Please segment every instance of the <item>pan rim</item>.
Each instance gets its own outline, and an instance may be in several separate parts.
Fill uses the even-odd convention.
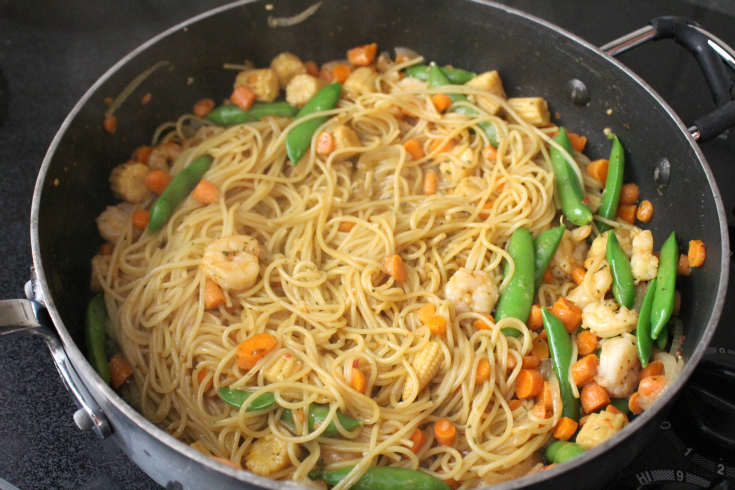
[[[206,456],[171,436],[148,420],[125,401],[96,374],[71,337],[55,305],[42,263],[39,236],[39,215],[41,198],[49,167],[59,144],[72,122],[102,84],[135,57],[163,39],[202,20],[237,7],[267,0],[240,0],[197,15],[158,34],[129,53],[112,66],[86,91],[67,116],[50,144],[41,166],[34,189],[31,211],[31,245],[34,267],[44,298],[45,305],[58,332],[68,356],[86,384],[91,383],[124,415],[153,438],[210,469],[224,474],[236,480],[271,489],[297,485],[273,480],[229,467]],[[684,134],[704,171],[714,199],[720,227],[720,236],[722,248],[718,292],[701,341],[695,348],[679,377],[655,408],[642,414],[627,427],[599,446],[564,464],[541,473],[516,479],[496,486],[499,489],[515,489],[556,477],[591,461],[629,437],[637,430],[652,421],[677,395],[700,361],[713,336],[724,305],[729,273],[729,237],[722,198],[710,167],[697,143],[693,140],[686,127],[667,102],[641,78],[620,62],[585,40],[549,22],[516,9],[487,0],[465,0],[474,3],[480,4],[530,21],[556,32],[568,40],[587,50],[591,56],[601,56],[644,89],[665,111]]]

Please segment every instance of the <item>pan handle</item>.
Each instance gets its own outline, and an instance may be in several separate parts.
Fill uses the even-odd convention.
[[[717,108],[712,112],[696,120],[688,130],[696,141],[703,142],[713,139],[735,125],[735,83],[728,69],[735,70],[735,50],[694,22],[680,17],[660,17],[652,20],[649,25],[604,45],[600,49],[613,57],[646,42],[662,39],[673,39],[695,56],[707,82]]]
[[[7,340],[20,336],[29,335],[36,335],[42,337],[47,343],[52,355],[55,365],[66,387],[72,396],[78,408],[74,416],[74,420],[78,427],[83,430],[92,429],[99,439],[103,439],[111,435],[112,429],[107,418],[79,378],[68,357],[59,339],[53,330],[47,327],[51,322],[46,309],[39,302],[28,299],[0,300],[0,341]]]

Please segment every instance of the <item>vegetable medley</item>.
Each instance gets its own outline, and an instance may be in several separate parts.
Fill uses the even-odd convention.
[[[507,103],[526,122],[547,132],[561,223],[534,237],[527,227],[516,228],[507,245],[506,275],[511,275],[493,310],[472,324],[476,330],[488,329],[505,318],[518,318],[534,333],[531,351],[520,360],[509,354],[505,367],[509,372],[521,364],[508,406],[512,412],[530,406],[535,417],[550,418],[560,400],[561,414],[543,451],[547,468],[577,456],[609,439],[660,398],[681,369],[682,323],[676,318],[682,300],[675,286],[678,277],[705,263],[704,243],[690,240],[687,255],[681,254],[674,231],[656,253],[652,233],[635,225],[655,220],[653,206],[634,183],[624,183],[625,152],[622,140],[610,132],[611,147],[609,159],[590,162],[583,154],[587,139],[551,123],[547,102],[537,97],[507,99]],[[321,113],[337,108],[344,88],[357,92],[368,91],[376,73],[411,59],[378,54],[376,43],[349,49],[346,61],[327,62],[320,68],[289,53],[278,54],[269,68],[244,70],[237,75],[234,89],[226,103],[217,107],[211,98],[195,103],[192,114],[213,125],[227,127],[274,118],[305,119],[286,135],[286,153],[293,166],[312,150],[323,156],[361,144],[357,134],[345,126],[331,132],[318,130],[333,116]],[[105,242],[93,264],[93,290],[101,291],[96,276],[109,260],[123,221],[131,220],[138,233],[160,231],[184,201],[190,197],[205,205],[219,202],[220,190],[204,178],[213,163],[210,155],[201,156],[173,176],[169,166],[182,149],[179,144],[167,142],[154,147],[138,147],[130,161],[114,169],[110,179],[114,192],[128,202],[104,213],[98,221]],[[90,301],[86,325],[88,358],[100,375],[117,389],[131,381],[132,367],[119,352],[107,360],[116,350],[105,335],[106,309],[101,295]],[[464,69],[414,64],[396,73],[398,77],[424,81],[429,89],[463,84],[506,98],[498,71],[476,74]],[[352,489],[399,488],[443,489],[459,484],[453,479],[442,481],[421,471],[372,465]],[[483,113],[497,114],[502,111],[493,99],[453,92],[430,96],[436,111],[478,117]],[[208,383],[205,392],[214,391],[224,404],[250,412],[273,410],[278,399],[270,392],[250,400],[251,392],[223,387],[213,390],[212,378],[200,369],[197,383]],[[257,442],[245,460],[248,470],[268,476],[288,464],[282,443],[268,435]],[[412,361],[419,375],[407,379],[403,395],[424,387],[438,374],[442,358],[439,343],[433,342]],[[237,347],[236,364],[243,370],[252,369],[277,346],[276,338],[267,332],[249,336]],[[451,446],[465,435],[450,420],[443,419],[414,431],[410,438],[415,454],[427,443],[427,432],[432,435],[432,444]],[[225,291],[253,284],[227,285],[214,274],[206,280],[205,309],[216,309],[226,303]],[[332,419],[320,436],[341,437],[327,405],[312,404],[308,411],[308,430],[318,430],[325,420]],[[431,302],[416,311],[417,318],[435,335],[446,335],[448,321]],[[495,124],[482,120],[473,127],[489,142],[483,153],[488,160],[496,158],[499,136]],[[407,279],[407,269],[400,255],[386,256],[383,270],[399,284]],[[321,465],[308,476],[330,486],[338,484],[353,467],[326,471]],[[570,281],[576,284],[548,308],[544,304],[543,285]],[[301,368],[296,359],[284,357],[269,371],[284,380]],[[500,366],[482,358],[473,374],[477,384],[485,383]],[[436,194],[441,183],[453,176],[427,172],[422,187],[426,195]],[[404,143],[405,152],[415,160],[425,157],[425,146],[415,138]],[[364,394],[368,383],[365,374],[354,365],[350,384]],[[340,428],[347,431],[363,426],[363,422],[337,412]],[[484,276],[460,269],[451,281],[483,282]],[[285,409],[280,418],[287,423],[304,422],[304,411]],[[141,203],[148,194],[158,195],[149,207],[131,211],[130,203]],[[445,140],[430,149],[450,152],[453,140]],[[349,232],[355,224],[345,220],[338,231]],[[516,328],[503,328],[503,335],[520,336]],[[257,259],[257,245],[239,244],[250,251]],[[192,446],[212,455],[202,444],[194,442]],[[601,199],[588,190],[602,189]],[[286,100],[276,100],[283,90]]]

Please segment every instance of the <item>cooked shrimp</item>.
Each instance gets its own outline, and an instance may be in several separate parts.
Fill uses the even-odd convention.
[[[447,154],[442,154],[436,158],[444,160],[440,165],[440,171],[445,178],[451,182],[460,182],[477,166],[472,149],[468,148],[457,155],[453,150],[449,152],[458,159],[457,160],[450,158]]]
[[[653,255],[653,238],[650,230],[644,230],[634,235],[632,241],[632,252],[631,263],[633,275],[637,282],[650,280],[656,277],[659,259]]]
[[[124,234],[131,217],[134,210],[134,206],[126,201],[115,206],[108,206],[96,219],[99,232],[102,238],[111,243],[116,243]]]
[[[151,170],[158,170],[169,171],[172,163],[179,155],[181,152],[181,146],[172,142],[167,142],[158,145],[157,147],[152,150],[148,160],[148,165]]]
[[[91,262],[91,270],[92,268],[90,283],[90,289],[94,292],[102,292],[103,290],[102,284],[99,278],[105,278],[109,273],[112,257],[109,255],[95,255]]]
[[[555,277],[562,279],[567,279],[574,268],[583,266],[588,246],[583,238],[578,241],[574,241],[572,232],[566,230],[563,235],[562,239],[550,263],[551,270]]]
[[[595,380],[609,392],[614,397],[627,397],[633,394],[638,386],[640,367],[636,346],[636,338],[632,335],[626,333],[619,337],[612,338],[602,342],[598,371]]]
[[[606,254],[607,244],[607,238],[610,231],[606,231],[606,232],[598,236],[593,242],[589,250],[585,264],[586,267],[601,255]],[[626,255],[630,258],[633,253],[631,239],[631,234],[639,233],[641,230],[635,227],[633,232],[621,229],[615,231],[616,236]]]
[[[494,307],[498,297],[498,292],[497,288],[489,274],[483,271],[477,271],[471,272],[461,267],[452,277],[445,286],[445,298],[451,301],[455,306],[455,312],[459,314],[473,311],[479,313],[490,313]]]
[[[481,177],[471,176],[462,179],[452,192],[453,195],[464,196],[472,196],[477,194],[487,188],[487,181]]]
[[[118,197],[132,203],[139,203],[152,194],[145,185],[146,178],[150,170],[148,166],[139,162],[128,162],[115,167],[112,171],[109,180],[113,193]]]
[[[602,260],[597,271],[593,273],[591,287],[590,295],[585,287],[585,283],[581,284],[569,292],[567,299],[574,302],[578,307],[583,309],[590,304],[601,301],[605,296],[612,284],[612,277],[609,266],[606,260]]]
[[[201,264],[206,274],[222,288],[233,290],[242,290],[251,287],[256,281],[259,271],[259,263],[258,259],[260,251],[257,241],[253,238],[245,235],[231,235],[220,239],[213,242],[206,247],[202,258]]]
[[[427,83],[416,78],[410,77],[406,77],[395,83],[395,85],[399,90],[397,91],[415,91],[426,90],[427,86]],[[392,92],[396,92],[395,90]]]
[[[608,338],[631,332],[636,328],[638,317],[638,313],[634,310],[629,310],[623,306],[616,312],[616,303],[612,301],[602,301],[597,303],[592,303],[588,305],[583,309],[582,318],[582,327],[591,331],[601,338]]]

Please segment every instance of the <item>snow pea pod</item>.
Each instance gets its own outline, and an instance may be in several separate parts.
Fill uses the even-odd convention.
[[[679,255],[679,247],[676,241],[675,232],[672,233],[661,248],[659,265],[657,276],[657,285],[653,301],[651,315],[651,336],[655,341],[668,322],[673,312],[675,297],[675,285]]]
[[[544,274],[560,243],[566,228],[563,224],[560,226],[546,231],[541,234],[534,240],[535,256],[535,278],[534,283],[536,291],[540,287]]]
[[[449,490],[450,488],[446,483],[431,475],[420,471],[402,468],[379,466],[370,466],[360,479],[350,488],[354,490]],[[336,485],[351,472],[354,466],[337,469],[326,473],[322,466],[309,473],[309,478],[313,480],[322,480],[331,486]]]
[[[664,326],[660,333],[655,341],[657,346],[660,350],[664,350],[668,342],[668,338],[669,334],[668,326]]]
[[[585,449],[581,446],[575,443],[559,440],[550,445],[547,449],[545,455],[550,462],[559,464],[574,458],[584,453]]]
[[[312,432],[318,428],[326,419],[330,410],[329,406],[325,405],[311,404],[309,407],[309,416],[308,423],[309,431]],[[342,427],[347,430],[363,425],[363,422],[337,412],[336,415]],[[340,434],[334,422],[331,420],[328,426],[320,436],[332,436]],[[283,412],[281,419],[292,424],[293,424],[293,415],[291,410],[288,409]]]
[[[104,328],[104,324],[107,313],[103,295],[96,295],[90,302],[86,311],[85,326],[85,339],[87,351],[87,357],[90,363],[102,379],[108,384],[110,383],[110,375],[108,361],[105,350],[106,336]]]
[[[508,244],[508,252],[512,259],[515,266],[514,275],[501,295],[497,305],[495,317],[496,322],[508,317],[516,318],[525,323],[529,317],[533,301],[534,289],[534,244],[529,230],[525,228],[518,228],[513,233]],[[521,333],[515,328],[504,328],[502,333],[516,337]],[[510,264],[505,265],[505,276],[510,268]]]
[[[255,102],[248,112],[234,105],[223,105],[218,107],[208,114],[205,118],[219,125],[228,126],[258,121],[265,117],[294,117],[299,109],[283,101],[277,102],[263,103]]]
[[[583,203],[584,193],[580,186],[579,180],[576,174],[569,164],[561,151],[554,146],[551,146],[550,153],[554,175],[554,180],[557,192],[560,198],[562,211],[565,217],[574,224],[578,226],[582,226],[588,224],[592,219],[592,214],[588,206]],[[572,146],[565,129],[560,126],[558,135],[553,140],[562,147],[569,155],[573,154]]]
[[[429,89],[453,84],[438,66],[432,62],[429,67],[428,84]],[[497,132],[494,126],[488,122],[484,121],[477,123],[477,126],[483,130],[492,146],[497,148],[498,145]],[[471,117],[477,117],[480,113],[473,107],[461,106],[452,110],[452,112],[467,115]],[[459,94],[451,94],[445,94],[454,102],[469,102],[469,100],[465,95]]]
[[[296,126],[290,130],[286,138],[286,150],[292,166],[295,166],[310,147],[313,136],[317,129],[329,119],[329,116],[322,116],[311,119]],[[338,83],[334,83],[325,87],[315,94],[299,111],[295,117],[296,120],[312,114],[333,109],[337,104],[341,95],[342,85]]]
[[[549,312],[545,307],[541,307],[544,326],[547,333],[549,349],[553,364],[554,371],[559,381],[560,388],[563,406],[562,413],[562,417],[568,417],[576,421],[579,421],[580,404],[580,400],[575,397],[571,387],[570,370],[572,351],[573,347],[571,337],[561,320]]]
[[[440,67],[441,72],[443,73],[451,84],[458,85],[463,85],[476,76],[476,73],[461,69],[445,67]],[[428,81],[429,77],[429,66],[425,65],[415,65],[405,69],[406,75],[424,81]]]
[[[251,392],[236,389],[234,390],[226,387],[222,387],[217,390],[219,397],[229,405],[236,408],[241,408],[244,403],[252,394]],[[275,396],[271,393],[264,393],[253,400],[247,408],[246,411],[252,411],[266,409],[275,407],[276,403]]]
[[[644,368],[648,366],[652,348],[653,340],[651,337],[651,315],[652,305],[657,283],[657,277],[650,282],[642,304],[640,308],[636,330],[636,345],[641,365]]]
[[[192,162],[174,177],[165,190],[154,203],[151,209],[150,221],[148,228],[150,234],[162,228],[171,217],[176,207],[185,199],[201,180],[203,176],[210,168],[213,160],[209,155],[203,155]]]
[[[610,267],[613,280],[612,290],[615,298],[619,305],[624,306],[629,309],[633,306],[635,299],[635,283],[630,262],[628,258],[620,245],[614,232],[609,231],[606,250],[606,256]]]
[[[609,133],[608,138],[613,140],[613,145],[609,159],[608,171],[604,190],[603,191],[601,205],[598,214],[603,217],[610,220],[614,220],[616,216],[623,181],[624,161],[624,150],[617,136]],[[604,232],[612,228],[608,225],[598,221],[597,225],[600,231]]]

